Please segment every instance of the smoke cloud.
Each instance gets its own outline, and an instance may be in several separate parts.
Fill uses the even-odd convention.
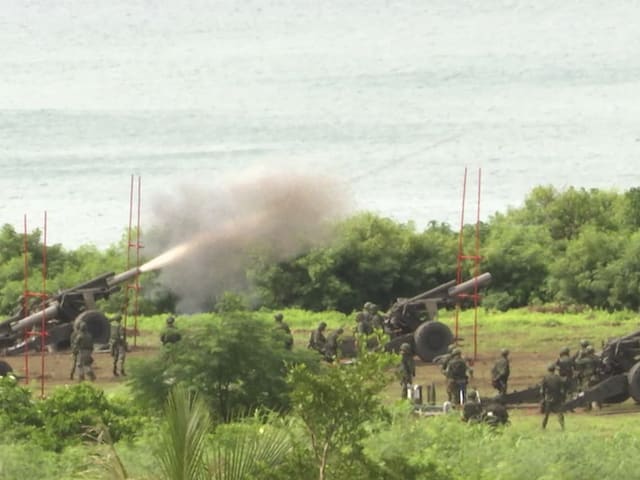
[[[145,237],[145,253],[149,258],[158,257],[146,264],[147,270],[163,267],[160,276],[161,283],[181,298],[178,308],[181,313],[192,313],[211,307],[214,298],[225,291],[246,291],[250,288],[245,273],[254,252],[259,251],[262,257],[272,262],[290,259],[330,240],[331,223],[348,213],[350,203],[346,194],[337,186],[341,184],[329,178],[301,174],[300,173],[264,172],[246,172],[240,176],[227,178],[221,183],[210,189],[194,185],[183,185],[175,191],[157,196],[152,202],[153,226]]]

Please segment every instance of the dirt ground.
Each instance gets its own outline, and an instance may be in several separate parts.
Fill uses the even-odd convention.
[[[44,360],[44,390],[45,394],[55,387],[77,383],[77,374],[75,382],[69,379],[72,361],[70,352],[47,352],[43,355],[33,352],[26,357],[23,355],[0,358],[11,365],[15,373],[25,385],[28,376],[29,386],[39,393],[43,385],[41,373]],[[553,350],[534,352],[520,352],[514,351],[510,352],[511,372],[508,391],[522,390],[539,383],[546,372],[546,366],[556,358],[557,352]],[[483,398],[493,396],[497,393],[491,386],[490,379],[491,368],[499,355],[499,349],[492,351],[479,351],[473,361],[473,348],[462,345],[463,355],[472,360],[473,376],[468,386],[478,390]],[[441,403],[446,397],[446,382],[439,365],[426,363],[416,357],[416,383],[425,386],[434,383],[436,390],[436,402]],[[96,351],[94,355],[94,371],[96,375],[96,383],[106,389],[116,387],[127,379],[122,377],[114,377],[112,371],[113,367],[112,358],[108,351]],[[127,360],[154,355],[160,347],[159,342],[157,346],[130,346],[130,350],[127,354]],[[621,405],[603,410],[602,414],[640,411],[640,407],[630,400]],[[538,405],[521,405],[514,408],[527,412],[538,413]],[[400,387],[394,382],[387,390],[389,398],[394,398],[397,390],[399,395]],[[309,332],[296,332],[296,338],[306,338]],[[502,344],[501,339],[496,338],[491,344],[496,345]]]

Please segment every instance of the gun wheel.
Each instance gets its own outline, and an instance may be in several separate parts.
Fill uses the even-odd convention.
[[[627,375],[627,377],[629,388],[629,392],[631,396],[636,402],[640,403],[640,361],[631,368]]]
[[[414,333],[415,350],[418,356],[425,362],[432,362],[434,358],[447,352],[447,348],[453,341],[454,336],[449,327],[444,324],[437,321],[427,321],[419,326]]]
[[[0,377],[3,377],[12,372],[13,372],[11,365],[4,361],[0,361]]]

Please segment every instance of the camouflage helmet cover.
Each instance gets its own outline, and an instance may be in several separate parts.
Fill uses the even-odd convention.
[[[548,363],[547,370],[551,372],[555,371],[556,366],[555,363],[550,363],[549,365]]]
[[[448,345],[447,350],[449,353],[453,353],[452,352],[456,347],[456,345],[454,344],[450,344],[451,345]]]
[[[582,339],[580,342],[580,346],[584,348],[587,348],[585,347],[589,346],[589,341],[585,339]]]
[[[501,355],[506,357],[507,356],[508,356],[510,352],[509,351],[507,348],[502,348],[501,351]]]
[[[282,321],[283,319],[283,314],[281,313],[277,313],[274,315],[274,319],[277,321]]]
[[[462,350],[461,349],[456,347],[451,352],[451,354],[455,356],[456,355],[460,355],[462,354]]]
[[[588,345],[586,348],[586,352],[591,353],[592,353],[596,350],[595,349],[592,345]]]
[[[400,347],[400,352],[404,352],[409,353],[411,352],[411,347],[409,343],[402,343]]]
[[[327,326],[326,322],[322,321],[321,321],[318,326],[318,329],[322,330],[326,328]]]
[[[559,353],[561,354],[559,355],[568,355],[570,352],[570,348],[566,346],[562,348]]]
[[[172,316],[170,316],[166,319],[166,323],[169,325],[174,324],[175,320],[176,319]]]

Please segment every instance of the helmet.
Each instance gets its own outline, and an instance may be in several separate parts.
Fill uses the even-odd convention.
[[[170,316],[166,319],[166,323],[169,325],[170,325],[174,324],[175,320],[176,319],[172,316]]]
[[[274,315],[274,319],[277,321],[282,321],[283,319],[283,314],[281,313],[277,313]]]
[[[369,310],[376,313],[379,308],[376,304],[372,303],[370,303],[369,306]]]
[[[79,330],[83,332],[87,331],[87,324],[84,322],[80,322],[79,326]]]
[[[453,349],[454,350],[456,346],[455,344],[451,344],[449,345],[448,345],[447,349],[448,353],[452,353]]]
[[[341,327],[336,330],[336,331],[338,335],[342,334],[344,331],[345,330]]]
[[[400,347],[400,352],[407,353],[411,353],[411,347],[409,343],[402,343]]]
[[[456,347],[451,352],[452,355],[460,355],[462,354],[462,350],[461,349]]]
[[[476,390],[472,390],[468,393],[467,398],[472,401],[473,401],[477,400],[478,396],[478,394]]]
[[[556,366],[555,363],[550,363],[549,365],[548,363],[547,369],[550,373],[551,372],[555,371]]]
[[[595,350],[593,346],[592,345],[588,345],[586,348],[586,352],[589,353],[593,353]]]
[[[507,356],[509,355],[509,350],[506,348],[502,348],[501,351],[501,355],[506,357]]]
[[[580,342],[580,346],[584,348],[587,348],[585,347],[589,346],[589,341],[585,339],[582,339]]]
[[[559,355],[568,355],[570,352],[570,348],[566,346],[562,348],[559,353],[561,354]]]
[[[321,321],[318,326],[318,329],[321,330],[325,329],[327,326],[326,322],[322,321]]]
[[[365,302],[363,306],[364,310],[368,310],[370,309],[372,304],[370,303],[372,302]]]

